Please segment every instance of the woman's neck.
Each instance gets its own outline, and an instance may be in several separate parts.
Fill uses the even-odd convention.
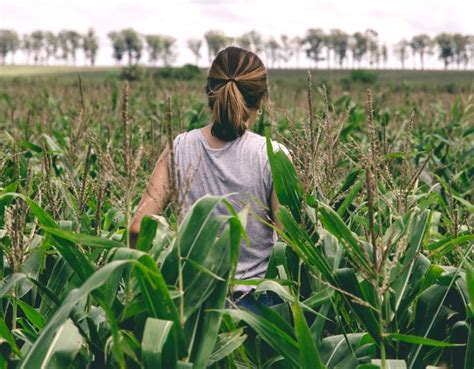
[[[209,146],[214,149],[219,149],[223,147],[226,143],[226,141],[224,141],[212,135],[211,131],[212,123],[211,123],[201,129],[207,141]]]
[[[215,149],[219,149],[224,147],[227,142],[216,137],[211,133],[212,123],[211,123],[202,128],[201,129],[208,144],[211,148]],[[247,124],[247,128],[248,130],[248,126]]]

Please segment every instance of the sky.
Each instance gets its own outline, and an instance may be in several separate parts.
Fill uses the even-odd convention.
[[[402,38],[408,38],[419,33],[426,33],[433,36],[440,32],[457,32],[474,35],[474,0],[390,0],[339,0],[335,1],[323,0],[178,0],[73,0],[0,0],[0,29],[13,29],[20,33],[30,32],[38,29],[56,32],[63,29],[73,29],[79,32],[86,32],[89,27],[94,27],[100,39],[100,47],[97,64],[104,65],[113,64],[112,53],[107,35],[111,31],[131,27],[143,34],[155,33],[169,35],[177,39],[177,50],[179,55],[176,65],[193,62],[194,58],[185,45],[189,38],[202,38],[205,32],[211,29],[223,30],[228,36],[237,36],[250,30],[255,30],[265,37],[286,34],[290,36],[303,36],[308,28],[320,28],[327,31],[333,28],[339,28],[349,33],[370,28],[378,31],[380,40],[388,44],[389,48]],[[206,51],[203,47],[202,55],[206,55]]]

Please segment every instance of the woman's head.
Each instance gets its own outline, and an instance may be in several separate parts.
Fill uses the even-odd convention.
[[[212,113],[213,126],[211,131],[213,135],[224,141],[230,141],[242,135],[247,128],[246,124],[254,111],[261,108],[262,104],[268,97],[267,71],[264,65],[259,57],[252,52],[238,47],[231,46],[219,52],[209,70],[207,80],[206,91]]]

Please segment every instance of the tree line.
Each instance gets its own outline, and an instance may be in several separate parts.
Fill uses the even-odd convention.
[[[10,53],[12,65],[13,64],[15,55],[19,50],[23,51],[26,57],[26,63],[42,64],[46,64],[53,60],[60,60],[67,64],[69,63],[76,64],[76,57],[79,50],[82,50],[85,59],[89,61],[90,65],[94,65],[99,47],[98,37],[93,29],[89,29],[86,34],[81,34],[73,30],[63,30],[57,33],[38,30],[27,34],[19,35],[15,30],[0,30],[0,63],[5,64]]]
[[[223,31],[211,30],[205,33],[204,38],[187,39],[187,46],[194,56],[196,66],[202,58],[202,47],[205,41],[207,48],[207,56],[209,63],[221,49],[230,44],[234,44],[251,50],[263,56],[270,67],[288,67],[292,60],[298,68],[302,56],[313,62],[315,67],[320,67],[322,62],[327,68],[360,67],[364,65],[373,68],[386,67],[389,59],[395,57],[403,70],[410,55],[414,63],[413,68],[417,67],[424,69],[427,59],[435,57],[441,61],[447,70],[452,64],[459,68],[466,68],[474,65],[474,35],[444,32],[432,37],[426,34],[418,34],[409,39],[404,39],[390,47],[381,41],[377,32],[372,29],[350,34],[340,29],[333,29],[327,32],[319,28],[311,28],[302,36],[290,37],[286,35],[265,38],[257,32],[253,30],[236,37],[227,36]],[[64,30],[56,33],[38,30],[27,34],[20,35],[13,30],[3,29],[0,33],[0,63],[5,64],[9,55],[13,64],[16,52],[21,50],[26,55],[26,64],[46,64],[53,60],[76,64],[76,55],[81,51],[86,61],[91,65],[95,64],[99,47],[99,39],[94,30],[90,29],[84,34],[71,30]],[[159,65],[168,66],[174,63],[178,54],[176,39],[169,35],[153,34],[142,34],[131,28],[111,32],[107,35],[112,48],[112,57],[119,64],[126,62],[130,65],[141,62],[146,53],[149,65]]]

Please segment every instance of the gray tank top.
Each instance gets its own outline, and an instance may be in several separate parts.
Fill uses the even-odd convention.
[[[249,246],[244,239],[241,245],[240,256],[236,272],[236,279],[262,278],[266,271],[273,246],[277,238],[274,230],[258,220],[257,216],[267,221],[271,219],[270,211],[273,183],[270,166],[268,160],[265,137],[247,130],[242,136],[232,141],[225,143],[224,147],[217,149],[210,147],[200,128],[179,134],[174,140],[175,160],[178,177],[182,183],[186,183],[186,192],[183,202],[183,212],[187,211],[192,204],[204,195],[226,195],[234,192],[238,193],[228,198],[238,212],[249,203],[251,210],[248,217],[246,231],[250,242]],[[288,155],[287,147],[272,140],[274,150],[282,149]],[[228,211],[222,203],[216,209],[216,214],[228,214]],[[235,286],[234,291],[247,291],[254,287],[248,286]]]

